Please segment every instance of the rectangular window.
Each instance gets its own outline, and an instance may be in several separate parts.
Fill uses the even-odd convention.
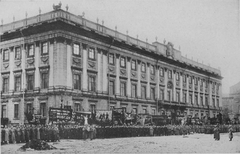
[[[208,88],[208,82],[206,80],[205,87]]]
[[[150,91],[151,93],[150,92],[150,97],[153,101],[155,98],[155,87],[151,87]]]
[[[95,112],[96,110],[96,105],[94,104],[90,104],[90,106],[91,112]]]
[[[164,68],[160,68],[160,76],[163,77],[164,75]]]
[[[205,105],[208,106],[208,97],[206,95],[205,100]]]
[[[178,92],[176,92],[176,102],[180,102],[180,93]]]
[[[189,103],[192,104],[193,104],[192,94],[189,94]]]
[[[164,100],[164,89],[160,89],[160,100]]]
[[[186,97],[187,99],[186,95],[186,94],[187,93],[183,92],[183,102],[186,103]]]
[[[20,47],[16,47],[15,50],[15,59],[21,59],[21,48]]]
[[[219,107],[219,99],[217,99],[217,107]]]
[[[34,45],[29,45],[28,48],[28,57],[33,57],[34,55]]]
[[[32,113],[32,109],[33,109],[32,107],[32,103],[27,103],[26,108],[26,112],[28,113]]]
[[[143,63],[141,65],[141,72],[146,72],[146,65],[147,64]]]
[[[200,96],[201,105],[203,106],[203,96]]]
[[[183,75],[183,82],[186,83],[187,77],[186,75]]]
[[[81,104],[79,103],[74,103],[74,111],[76,112],[77,111],[81,111]]]
[[[3,53],[3,61],[8,61],[9,59],[9,50],[4,50]]]
[[[79,44],[75,44],[74,42],[73,47],[73,54],[79,56],[80,54],[80,45]]]
[[[126,96],[126,82],[121,82],[120,85],[120,95],[122,96]]]
[[[198,95],[195,95],[195,104],[198,105]]]
[[[48,83],[49,79],[48,74],[47,72],[42,72],[41,75],[41,88],[44,89],[48,88]]]
[[[21,76],[15,76],[15,91],[20,91],[21,89]]]
[[[134,60],[132,60],[131,64],[131,68],[132,70],[136,70],[136,61]]]
[[[176,74],[176,80],[179,81],[180,80],[178,71]]]
[[[192,84],[192,76],[189,76],[189,84]]]
[[[88,50],[88,55],[89,59],[95,60],[95,49],[90,47]]]
[[[95,92],[96,90],[96,77],[92,75],[89,75],[88,82],[88,90],[92,92]]]
[[[33,90],[34,88],[34,75],[32,74],[27,74],[27,90]]]
[[[146,86],[142,85],[141,88],[141,97],[142,99],[146,99]]]
[[[2,113],[1,111],[2,115],[0,115],[4,118],[7,118],[7,112],[6,105],[2,105]]]
[[[9,91],[9,77],[5,77],[4,79],[3,77],[3,91],[4,93]]]
[[[201,78],[201,83],[200,83],[202,87],[203,85],[203,80]]]
[[[42,49],[41,52],[42,50],[42,55],[47,54],[48,54],[48,44],[49,43],[46,42],[42,43]]]
[[[153,65],[150,65],[150,72],[153,76],[155,74],[155,70]]]
[[[46,103],[40,103],[40,113],[44,118],[46,115]]]
[[[120,67],[125,68],[126,66],[126,61],[125,57],[121,57],[120,60]]]
[[[109,93],[110,95],[114,95],[115,93],[115,85],[113,80],[112,79],[109,83]]]
[[[193,80],[195,81],[195,85],[198,85],[198,79],[196,78]]]
[[[115,63],[114,59],[115,61],[114,57],[114,54],[112,54],[110,53],[108,57],[109,58],[108,61],[109,59],[109,64],[114,65]]]
[[[172,71],[170,69],[168,72],[168,78],[171,79],[172,79]]]
[[[81,78],[80,74],[74,74],[73,76],[73,80],[74,84],[73,82],[74,88],[75,89],[81,90]]]
[[[18,119],[19,117],[19,104],[14,104],[14,119]]]
[[[215,98],[212,98],[212,103],[215,108]]]
[[[167,91],[167,95],[168,101],[171,101],[171,91]]]
[[[132,84],[131,87],[131,93],[133,98],[136,98],[137,94],[137,85],[136,84]]]

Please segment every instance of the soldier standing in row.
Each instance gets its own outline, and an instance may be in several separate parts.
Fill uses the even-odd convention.
[[[229,136],[229,141],[232,141],[233,136],[233,132],[232,125],[229,125],[229,130],[228,128]]]

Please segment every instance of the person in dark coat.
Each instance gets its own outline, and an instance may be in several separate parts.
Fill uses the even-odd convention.
[[[217,125],[215,126],[213,132],[214,130],[214,139],[218,141],[219,139],[220,141],[220,133],[219,126]]]
[[[229,125],[229,130],[228,128],[229,136],[229,141],[232,141],[233,135],[233,130],[231,125]]]

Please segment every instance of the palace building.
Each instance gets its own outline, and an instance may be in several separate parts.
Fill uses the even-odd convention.
[[[18,123],[22,124],[26,122],[26,118],[24,113],[31,112],[48,118],[48,114],[49,107],[70,107],[75,111],[108,110],[121,107],[126,108],[126,111],[140,114],[163,115],[168,115],[170,119],[174,113],[175,117],[186,115],[190,115],[201,118],[205,116],[214,117],[221,109],[222,104],[221,83],[222,78],[220,70],[194,61],[182,56],[180,51],[174,48],[173,43],[163,43],[155,42],[151,44],[132,37],[111,29],[101,24],[90,21],[81,16],[74,15],[55,6],[53,11],[35,16],[7,24],[2,24],[0,27],[1,35],[0,39],[1,91],[1,117],[8,118],[13,123]]]

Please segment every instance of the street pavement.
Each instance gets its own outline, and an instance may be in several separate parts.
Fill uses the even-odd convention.
[[[1,146],[1,154],[11,153],[15,153],[40,154],[51,154],[68,153],[66,154],[75,153],[240,153],[240,133],[234,133],[233,141],[229,141],[228,134],[226,133],[222,133],[219,141],[215,141],[212,134],[192,134],[185,136],[180,135],[176,136],[165,136],[143,137],[119,138],[108,139],[82,140],[69,140],[65,139],[55,143],[48,143],[58,148],[55,150],[40,151],[30,150],[30,149],[25,152],[17,151],[24,144],[4,145]]]

